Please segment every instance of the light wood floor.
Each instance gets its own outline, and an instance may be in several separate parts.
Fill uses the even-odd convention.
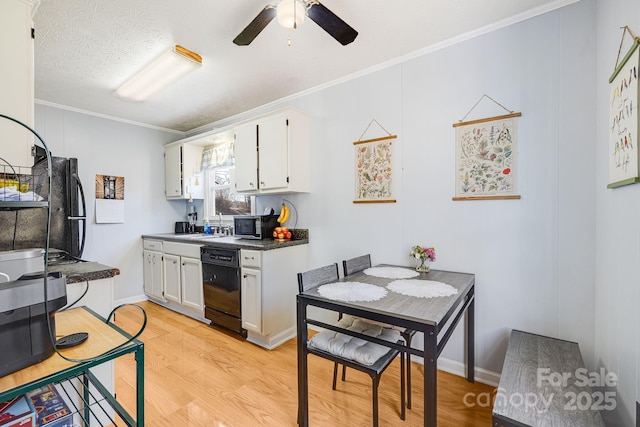
[[[219,427],[262,426],[296,426],[297,398],[296,341],[292,339],[276,349],[269,351],[150,302],[140,303],[148,315],[148,324],[141,338],[145,345],[145,425],[150,426],[214,426]],[[347,382],[339,382],[336,392],[331,389],[332,363],[309,354],[309,377],[310,425],[323,427],[338,426],[371,426],[371,382],[367,375],[351,370],[347,370]],[[443,427],[490,426],[491,408],[477,406],[469,409],[464,403],[465,393],[491,393],[495,388],[479,383],[471,384],[461,377],[438,371],[438,425]],[[400,421],[399,359],[383,375],[379,386],[380,426],[423,426],[422,365],[413,362],[413,408],[407,412],[407,421]],[[115,383],[117,398],[134,414],[135,366],[132,354],[117,360],[115,366]],[[139,311],[133,308],[125,308],[118,311],[115,323],[133,333],[141,322]]]

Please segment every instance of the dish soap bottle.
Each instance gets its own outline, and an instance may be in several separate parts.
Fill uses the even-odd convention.
[[[207,234],[211,234],[211,228],[208,219],[205,219],[204,224],[204,233]]]

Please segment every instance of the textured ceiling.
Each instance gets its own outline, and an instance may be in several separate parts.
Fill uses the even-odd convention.
[[[249,46],[237,46],[231,41],[259,12],[270,0],[42,0],[33,18],[36,30],[35,53],[35,96],[39,100],[178,131],[188,131],[417,51],[441,42],[515,16],[528,16],[568,4],[576,0],[324,0],[323,4],[358,31],[359,35],[351,45],[342,46],[308,18],[299,30],[285,30],[274,19]],[[136,103],[113,97],[113,90],[142,67],[177,43],[201,55],[204,66],[144,102]]]

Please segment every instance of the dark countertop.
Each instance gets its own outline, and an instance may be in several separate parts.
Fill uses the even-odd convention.
[[[120,274],[120,269],[103,265],[96,262],[79,262],[77,263],[72,263],[52,265],[47,267],[49,272],[60,272],[65,275],[67,284],[104,279],[113,277]]]
[[[213,247],[237,249],[270,250],[291,246],[301,245],[310,243],[308,238],[280,241],[272,238],[261,240],[240,239],[231,236],[223,237],[214,237],[210,235],[200,234],[182,234],[166,233],[164,234],[142,235],[142,238],[193,244],[202,245]]]

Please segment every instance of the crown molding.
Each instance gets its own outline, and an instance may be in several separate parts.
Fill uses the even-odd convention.
[[[59,104],[43,100],[35,99],[35,104],[41,105],[74,112],[82,114],[123,123],[137,126],[178,135],[183,137],[187,134],[181,131],[152,125],[144,123],[120,118],[108,115]]]

